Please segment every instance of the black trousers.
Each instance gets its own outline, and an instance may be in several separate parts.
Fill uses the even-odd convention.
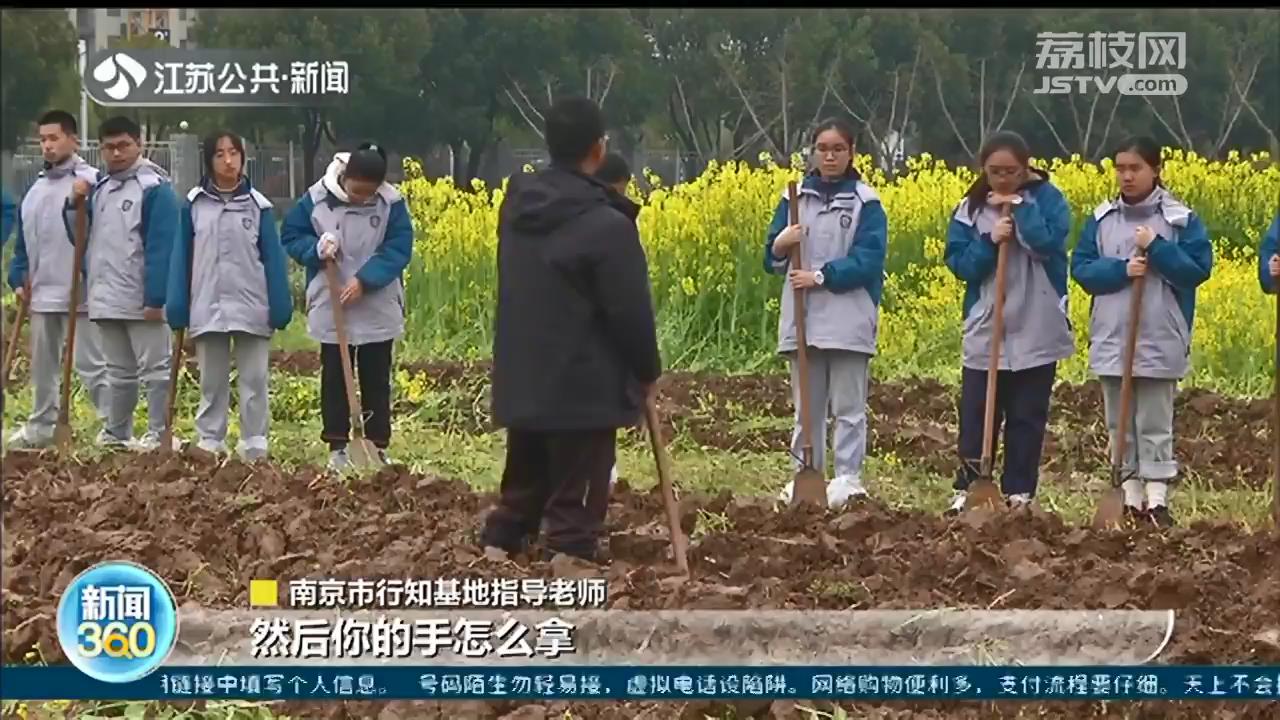
[[[391,438],[391,381],[393,341],[348,347],[357,378],[361,404],[364,415],[365,435],[377,448],[387,449]],[[338,344],[321,344],[321,374],[322,439],[328,443],[332,451],[343,448],[349,443],[350,425],[350,410],[347,398],[339,348]]]
[[[506,462],[501,483],[499,504],[488,516],[482,535],[482,544],[501,548],[510,553],[521,552],[529,540],[538,537],[544,518],[547,526],[547,550],[594,560],[607,506],[610,474],[615,461],[616,429],[593,430],[544,432],[508,430]]]
[[[1056,374],[1056,362],[1020,371],[999,371],[997,376],[996,413],[993,433],[997,440],[993,449],[998,452],[1000,433],[1003,425],[1003,470],[1001,485],[1004,494],[1035,494],[1038,484],[1039,470],[1051,396]],[[959,450],[961,464],[953,488],[964,491],[980,473],[983,442],[987,372],[964,368],[959,409]]]

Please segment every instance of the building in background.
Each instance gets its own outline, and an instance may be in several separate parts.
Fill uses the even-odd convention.
[[[197,14],[197,10],[188,8],[170,9],[75,8],[68,8],[67,12],[79,35],[89,39],[90,51],[97,51],[113,47],[121,40],[142,34],[153,35],[167,41],[172,47],[185,48],[195,46],[190,36]]]

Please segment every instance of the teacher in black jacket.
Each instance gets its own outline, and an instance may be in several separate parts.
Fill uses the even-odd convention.
[[[547,551],[593,560],[607,505],[587,498],[607,496],[617,430],[635,424],[661,373],[647,265],[634,220],[634,205],[593,176],[607,153],[604,121],[599,107],[587,98],[568,98],[557,101],[546,115],[544,131],[552,166],[534,174],[519,173],[511,178],[499,216],[498,281],[492,398],[495,421],[507,430],[508,444],[499,505],[489,514],[481,538],[483,545],[513,554],[521,551],[547,521]]]

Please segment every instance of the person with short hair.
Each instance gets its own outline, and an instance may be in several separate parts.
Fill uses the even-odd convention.
[[[590,500],[607,497],[618,429],[637,424],[643,404],[653,399],[661,370],[647,264],[629,202],[595,177],[606,154],[605,122],[599,107],[586,97],[559,98],[545,116],[545,134],[552,165],[538,173],[513,175],[499,213],[497,299],[493,359],[492,403],[495,422],[507,430],[507,452],[498,505],[487,517],[480,544],[510,555],[524,550],[546,519],[548,552],[595,560],[598,536],[608,504]]]
[[[610,152],[605,157],[595,175],[597,179],[616,190],[621,195],[626,196],[628,188],[632,180],[632,172],[627,161],[620,153]]]
[[[274,330],[284,330],[293,315],[286,257],[269,200],[252,186],[245,174],[244,142],[237,134],[223,130],[208,136],[203,143],[204,177],[188,194],[181,213],[181,227],[172,258],[166,312],[171,329],[188,329],[195,346],[200,375],[201,398],[195,422],[198,448],[216,454],[224,453],[230,407],[230,382],[233,347],[239,387],[240,438],[237,451],[244,461],[262,460],[268,454],[270,340]]]
[[[335,261],[343,286],[339,299],[345,309],[349,350],[358,378],[362,407],[366,414],[365,437],[376,446],[384,463],[392,435],[391,398],[394,341],[404,334],[405,323],[404,271],[412,257],[414,232],[404,196],[386,180],[388,167],[386,151],[375,143],[365,143],[353,152],[336,154],[322,179],[311,186],[284,219],[282,238],[288,254],[306,268],[308,335],[321,344],[321,405],[323,428],[321,436],[330,448],[329,468],[340,472],[349,469],[350,412],[324,262]]]
[[[62,110],[51,110],[40,117],[37,124],[45,167],[25,195],[17,222],[15,253],[9,269],[8,282],[18,296],[29,302],[30,379],[33,395],[32,411],[26,424],[8,438],[9,447],[33,449],[48,446],[53,440],[59,405],[62,356],[66,338],[74,261],[74,247],[66,242],[71,233],[64,214],[66,200],[77,178],[95,184],[100,173],[78,155],[78,127],[74,116]],[[74,365],[96,411],[103,413],[107,379],[98,330],[88,319],[82,295],[76,332]]]
[[[1149,522],[1164,529],[1175,524],[1168,506],[1169,491],[1180,473],[1174,452],[1174,403],[1178,382],[1189,370],[1197,288],[1211,277],[1214,253],[1205,225],[1195,212],[1164,187],[1160,177],[1162,161],[1160,144],[1147,136],[1125,140],[1112,155],[1120,194],[1101,203],[1086,219],[1071,258],[1071,276],[1091,296],[1089,365],[1102,384],[1105,416],[1112,449],[1116,446],[1128,330],[1132,322],[1139,321],[1137,342],[1132,363],[1132,411],[1127,434],[1127,453],[1121,460],[1125,514],[1130,522]],[[1135,278],[1145,276],[1140,319],[1129,317]]]
[[[178,200],[166,171],[143,155],[140,126],[128,117],[118,116],[105,120],[99,129],[100,149],[108,170],[94,185],[81,177],[73,182],[73,198],[87,198],[90,229],[86,252],[88,313],[100,332],[107,377],[106,424],[99,441],[105,446],[149,450],[158,448],[166,425],[172,339],[164,317],[170,258],[178,227]],[[140,439],[133,439],[133,417],[138,401],[139,384],[145,389],[147,400],[147,430]],[[175,450],[180,442],[174,437]]]

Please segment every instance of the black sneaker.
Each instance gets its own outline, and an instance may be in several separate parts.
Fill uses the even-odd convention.
[[[1126,522],[1130,524],[1137,525],[1148,519],[1148,513],[1142,508],[1125,504],[1124,509],[1124,517]]]
[[[1158,527],[1163,528],[1169,528],[1174,527],[1175,523],[1167,506],[1161,505],[1152,508],[1147,512],[1147,516],[1150,521]]]

